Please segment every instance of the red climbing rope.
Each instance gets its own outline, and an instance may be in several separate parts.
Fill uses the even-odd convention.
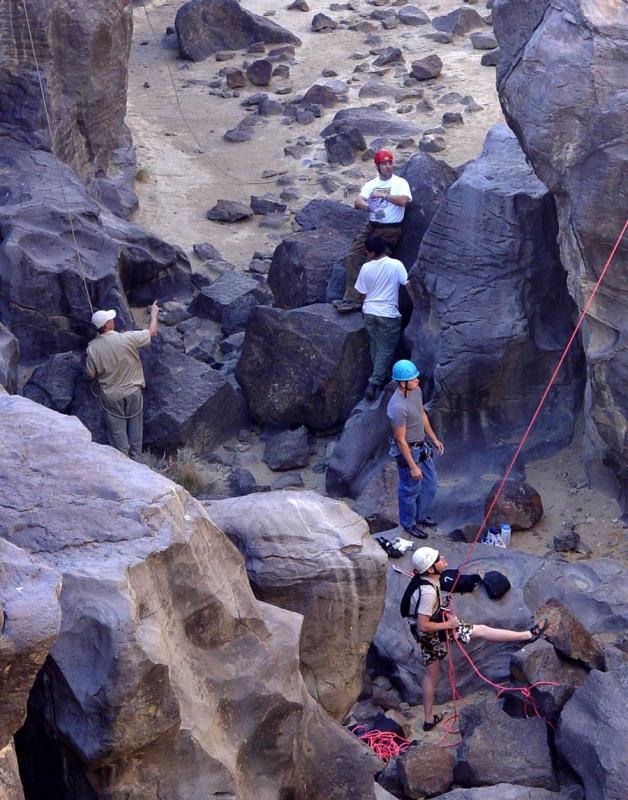
[[[397,756],[412,745],[411,741],[406,739],[391,731],[382,731],[375,729],[369,730],[363,725],[359,725],[353,728],[353,733],[361,740],[371,747],[377,756],[386,762]],[[357,732],[363,730],[362,734]]]

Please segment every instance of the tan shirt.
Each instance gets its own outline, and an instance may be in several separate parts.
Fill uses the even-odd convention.
[[[111,401],[118,401],[145,386],[143,370],[137,349],[151,344],[151,336],[149,330],[122,332],[110,331],[99,335],[87,346],[86,373],[92,378],[97,377],[103,394]]]

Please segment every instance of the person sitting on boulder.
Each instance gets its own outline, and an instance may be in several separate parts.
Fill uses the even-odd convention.
[[[143,399],[142,390],[145,385],[144,374],[138,351],[142,347],[148,346],[157,334],[159,307],[156,300],[151,306],[149,328],[145,330],[119,333],[114,330],[116,310],[98,310],[92,316],[91,323],[98,331],[98,336],[87,346],[86,372],[91,379],[97,378],[100,389],[100,399],[104,414],[109,444],[134,459],[139,458],[142,451],[143,429]]]
[[[365,248],[368,259],[360,270],[355,286],[356,290],[364,299],[362,307],[364,324],[369,340],[373,370],[364,396],[370,400],[374,399],[378,391],[387,380],[388,374],[401,333],[401,316],[398,306],[398,287],[404,285],[413,303],[414,298],[403,263],[386,255],[386,244],[382,237],[373,234],[366,239]]]
[[[393,437],[390,455],[396,458],[399,478],[398,497],[400,524],[409,535],[423,539],[429,536],[422,527],[433,527],[437,524],[427,515],[437,489],[437,476],[433,460],[434,449],[426,442],[426,433],[430,438],[436,451],[441,456],[445,447],[435,434],[422,404],[422,394],[419,384],[420,372],[413,362],[403,359],[393,365],[392,377],[399,385],[388,403],[387,412],[392,427]]]
[[[525,631],[517,631],[493,628],[483,624],[473,624],[459,620],[454,614],[448,613],[446,605],[441,600],[439,578],[448,565],[444,556],[431,547],[420,547],[413,555],[414,577],[407,588],[401,603],[401,615],[409,618],[411,635],[418,642],[426,669],[422,683],[424,714],[423,731],[429,731],[443,719],[443,714],[433,715],[433,706],[436,686],[438,682],[441,661],[447,656],[447,630],[459,643],[468,644],[473,638],[498,643],[517,642],[530,643],[542,636],[549,625],[547,619]]]
[[[365,183],[354,203],[355,207],[369,212],[369,219],[362,231],[355,238],[346,259],[346,287],[343,299],[333,302],[340,314],[361,309],[361,298],[355,288],[355,284],[359,269],[366,259],[365,242],[369,236],[376,234],[384,240],[388,248],[395,247],[401,236],[401,226],[407,204],[413,199],[408,182],[404,179],[393,174],[393,152],[382,148],[374,154],[374,160],[379,176]]]

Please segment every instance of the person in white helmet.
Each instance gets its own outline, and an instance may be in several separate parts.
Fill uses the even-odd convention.
[[[423,731],[429,731],[443,719],[443,714],[433,715],[434,695],[440,672],[440,663],[447,655],[446,632],[451,630],[454,638],[465,645],[473,639],[481,639],[492,642],[532,642],[542,636],[548,625],[547,619],[526,631],[517,631],[493,628],[482,624],[472,624],[459,620],[455,615],[448,613],[441,600],[439,580],[441,574],[447,567],[447,561],[435,548],[421,547],[414,553],[412,558],[415,576],[407,591],[415,587],[411,594],[408,615],[412,635],[419,644],[426,669],[422,683],[424,714]]]
[[[99,381],[100,399],[104,414],[109,444],[134,459],[138,459],[142,453],[143,431],[143,398],[142,391],[145,385],[144,374],[138,351],[142,347],[148,346],[157,335],[159,306],[156,300],[151,306],[149,328],[141,331],[116,332],[114,320],[116,316],[116,310],[97,310],[92,316],[92,324],[98,331],[97,337],[91,341],[87,348],[86,371],[89,377]]]

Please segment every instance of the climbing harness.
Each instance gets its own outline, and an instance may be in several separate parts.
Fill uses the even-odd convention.
[[[78,245],[72,216],[67,199],[63,182],[59,161],[54,151],[54,137],[41,74],[34,43],[30,21],[26,4],[26,0],[22,0],[22,5],[26,21],[30,44],[35,65],[46,120],[50,138],[50,143],[51,153],[55,162],[60,189],[67,213],[73,242],[78,269],[83,282],[84,287],[90,309],[93,315],[94,309],[91,300]]]
[[[271,178],[254,180],[247,180],[228,171],[212,158],[204,148],[186,116],[183,110],[174,78],[165,52],[161,42],[152,24],[146,5],[145,0],[142,0],[142,5],[147,22],[152,34],[160,49],[161,55],[168,72],[174,93],[179,113],[197,146],[199,154],[204,156],[213,167],[242,185],[257,185],[275,183],[275,178]]]

